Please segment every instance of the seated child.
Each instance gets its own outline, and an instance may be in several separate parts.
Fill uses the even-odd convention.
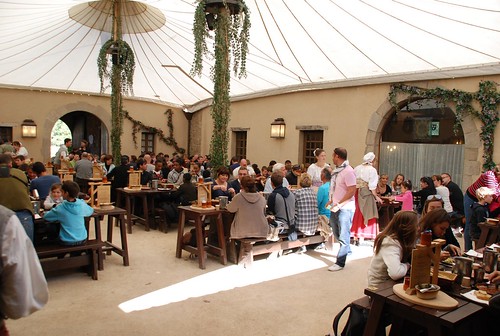
[[[485,221],[489,216],[489,210],[488,206],[493,200],[494,191],[487,187],[481,187],[476,190],[476,196],[479,202],[474,202],[471,207],[472,209],[472,214],[470,220],[470,235],[472,240],[478,240],[481,234],[481,229],[478,224]]]
[[[64,201],[64,199],[62,195],[62,186],[60,183],[56,183],[51,186],[50,193],[46,198],[44,202],[44,208],[45,210],[49,210],[55,207]]]
[[[394,200],[395,200],[399,202],[402,202],[401,210],[405,210],[409,211],[413,210],[413,201],[412,188],[412,184],[410,180],[406,180],[401,183],[401,194],[390,198],[392,202]]]
[[[410,258],[417,237],[418,219],[417,213],[413,211],[398,211],[382,232],[377,235],[374,244],[374,254],[368,272],[368,286],[376,286],[390,279],[395,280],[401,279],[406,275],[410,268]]]
[[[87,239],[87,231],[85,225],[85,221],[84,217],[90,216],[94,212],[93,208],[86,204],[84,200],[77,198],[80,190],[78,184],[72,181],[64,181],[62,185],[62,193],[64,200],[60,205],[45,213],[44,219],[48,221],[60,221],[59,243],[63,245],[79,245],[85,243]]]

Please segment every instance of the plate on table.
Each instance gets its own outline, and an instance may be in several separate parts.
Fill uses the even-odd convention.
[[[99,203],[99,208],[103,210],[111,210],[115,208],[113,204],[115,203],[113,202],[109,202],[111,203]]]
[[[499,222],[499,219],[495,218],[486,218],[486,221],[487,223],[496,224]]]
[[[200,207],[196,205],[191,205],[190,207],[193,209],[207,211],[211,210],[215,210],[216,208],[214,206],[210,206],[205,208]]]
[[[142,190],[150,190],[151,188],[146,186],[142,186],[141,189]]]
[[[489,301],[487,300],[483,300],[478,298],[475,293],[476,291],[477,290],[472,290],[465,293],[461,293],[461,295],[473,301],[483,304],[489,305]]]
[[[482,257],[483,259],[483,254],[475,251],[471,249],[465,253],[467,256],[481,259]]]
[[[445,266],[449,267],[453,267],[455,264],[455,260],[451,257],[450,257],[446,259],[441,261],[440,263]]]
[[[170,188],[159,188],[156,190],[163,191],[169,191],[172,189]]]
[[[126,187],[122,188],[127,191],[139,191],[142,189],[137,188],[133,188]]]

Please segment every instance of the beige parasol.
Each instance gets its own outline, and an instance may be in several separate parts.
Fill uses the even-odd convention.
[[[150,32],[159,29],[164,26],[166,22],[165,15],[158,9],[150,5],[138,1],[122,0],[117,0],[120,4],[122,34],[133,34]],[[113,0],[100,0],[80,4],[74,6],[69,9],[69,17],[74,20],[86,26],[99,30],[112,33],[113,29],[112,15],[113,13]]]

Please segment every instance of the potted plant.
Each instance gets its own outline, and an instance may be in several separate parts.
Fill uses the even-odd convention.
[[[190,74],[200,76],[203,68],[203,57],[209,53],[207,42],[210,36],[210,31],[214,30],[215,36],[213,51],[215,62],[211,70],[212,81],[214,82],[213,101],[211,108],[211,114],[213,121],[213,132],[210,147],[210,153],[214,169],[223,166],[227,163],[229,136],[227,128],[230,117],[230,75],[231,63],[234,74],[240,78],[246,76],[246,58],[248,50],[250,23],[250,14],[244,0],[199,0],[195,13],[193,31],[195,45],[193,66]]]

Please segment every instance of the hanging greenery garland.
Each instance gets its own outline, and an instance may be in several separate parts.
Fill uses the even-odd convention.
[[[490,81],[480,81],[478,92],[472,93],[454,89],[450,90],[440,88],[426,89],[400,83],[391,85],[389,96],[389,101],[396,110],[396,114],[400,109],[397,99],[397,94],[403,94],[408,95],[408,101],[412,101],[422,99],[432,99],[437,101],[439,105],[444,106],[449,103],[455,104],[455,116],[454,131],[457,131],[466,115],[470,115],[478,119],[482,122],[480,138],[483,143],[483,170],[490,170],[494,168],[495,164],[493,160],[494,140],[494,134],[496,126],[499,120],[498,107],[500,103],[500,94],[497,90],[498,83]],[[481,107],[481,111],[477,111],[472,105],[474,101],[477,101]]]
[[[109,87],[111,87],[111,137],[112,154],[116,165],[120,164],[121,150],[121,136],[123,132],[123,107],[122,94],[133,94],[133,78],[135,67],[135,57],[133,51],[130,47],[122,38],[121,27],[122,27],[121,16],[115,14],[121,12],[120,8],[124,2],[117,0],[111,0],[112,6],[112,17],[113,29],[111,39],[102,45],[98,56],[97,63],[101,94]],[[110,85],[105,85],[105,80],[109,80]],[[111,64],[108,63],[111,58]]]
[[[146,125],[139,121],[131,117],[127,111],[123,110],[124,117],[133,123],[132,130],[133,141],[136,149],[138,147],[137,138],[137,134],[140,130],[144,130],[148,132],[153,133],[159,137],[159,139],[168,145],[174,147],[177,152],[181,154],[185,154],[185,149],[178,146],[177,142],[174,137],[173,132],[173,112],[170,108],[163,114],[167,115],[167,126],[169,130],[169,135],[170,136],[166,137],[162,129],[151,126]]]
[[[230,118],[230,82],[231,58],[233,63],[232,69],[235,75],[239,78],[246,76],[246,58],[248,51],[250,24],[250,14],[244,0],[199,0],[195,13],[193,27],[193,32],[195,43],[194,58],[191,75],[201,75],[203,67],[203,57],[209,55],[209,51],[206,40],[210,38],[209,30],[215,30],[215,40],[213,53],[212,57],[216,59],[211,71],[211,78],[214,83],[213,102],[211,109],[211,114],[213,122],[213,132],[210,147],[211,160],[215,170],[227,164],[227,156],[229,140],[228,125]]]
[[[105,90],[110,87],[111,83],[105,84],[105,80],[111,80],[113,66],[118,67],[120,76],[121,88],[121,92],[124,94],[128,94],[133,95],[133,77],[135,69],[135,57],[131,48],[126,41],[120,40],[115,41],[112,38],[102,45],[99,53],[97,62],[98,66],[98,73],[100,81],[100,90],[103,94]]]
[[[194,58],[191,71],[191,75],[198,76],[202,75],[203,65],[203,57],[207,55],[216,59],[227,58],[227,54],[232,55],[233,65],[233,72],[239,78],[246,77],[246,58],[248,51],[251,24],[250,19],[250,12],[244,0],[199,0],[195,12],[193,27],[194,45]],[[226,30],[228,34],[225,49],[218,48],[217,44],[214,45],[214,55],[210,54],[206,41],[211,39],[209,31],[214,29],[217,33],[221,29]],[[215,81],[214,77],[217,73],[214,65],[211,70],[212,80]],[[225,20],[223,25],[215,25],[220,21],[219,19]]]
[[[121,156],[121,136],[123,132],[123,125],[122,94],[129,94],[133,95],[133,77],[135,69],[135,59],[133,51],[127,43],[121,39],[115,40],[112,38],[101,46],[97,62],[101,93],[111,86],[111,125],[112,123],[111,136],[112,153],[115,160],[115,164],[118,164]],[[109,80],[109,84],[105,85],[105,80]]]

